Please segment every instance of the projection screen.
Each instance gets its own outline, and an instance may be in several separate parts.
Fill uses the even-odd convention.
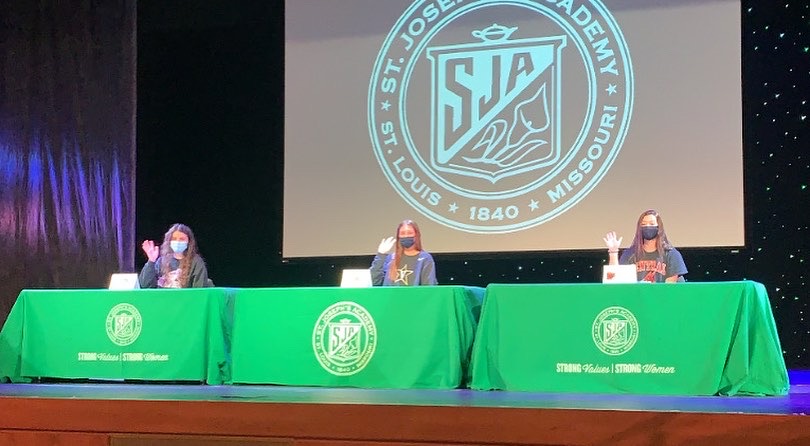
[[[741,13],[739,0],[596,0],[584,1],[562,0],[293,0],[285,4],[285,116],[283,257],[290,258],[373,254],[381,238],[393,234],[398,222],[410,218],[421,226],[424,248],[434,253],[498,252],[597,249],[606,231],[615,230],[629,243],[639,214],[650,207],[659,211],[672,242],[679,247],[731,247],[744,245],[741,83]]]

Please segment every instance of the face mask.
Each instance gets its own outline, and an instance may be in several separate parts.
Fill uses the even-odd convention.
[[[170,246],[173,252],[179,254],[183,253],[187,248],[188,246],[188,242],[182,241],[170,241]]]
[[[651,240],[656,238],[658,234],[658,226],[644,226],[640,229],[642,230],[642,236],[644,240]]]
[[[400,238],[400,245],[404,248],[409,248],[413,246],[415,242],[415,238],[413,237],[402,237],[404,238]]]

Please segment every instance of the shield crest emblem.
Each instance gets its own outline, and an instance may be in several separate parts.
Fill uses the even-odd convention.
[[[566,36],[509,40],[509,36],[517,29],[494,25],[471,34],[482,41],[477,42],[428,48],[427,53],[432,69],[431,124],[434,129],[431,144],[431,166],[440,171],[484,179],[494,183],[502,178],[553,165],[559,161],[561,155],[560,138],[561,112],[560,107],[561,51],[566,45]]]
[[[122,337],[130,336],[133,332],[133,322],[134,318],[128,314],[120,314],[115,316],[114,321],[114,335]]]
[[[362,329],[362,324],[350,322],[346,319],[338,323],[333,323],[329,325],[329,348],[327,353],[332,359],[340,361],[350,361],[357,358],[361,349],[361,339],[359,335]]]
[[[609,319],[604,321],[603,322],[603,338],[606,345],[615,347],[620,346],[627,342],[628,335],[627,324],[625,320],[613,319]]]

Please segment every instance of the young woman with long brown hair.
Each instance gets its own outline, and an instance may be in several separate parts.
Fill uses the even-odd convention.
[[[151,240],[145,240],[142,244],[142,248],[148,259],[141,272],[139,278],[141,288],[180,288],[203,287],[208,286],[208,275],[205,263],[198,251],[197,243],[192,230],[184,224],[176,223],[165,233],[163,243],[158,246]]]
[[[630,246],[619,257],[619,250],[622,238],[617,239],[616,232],[610,231],[604,238],[608,251],[610,265],[625,264],[635,264],[639,281],[652,282],[675,282],[684,281],[683,277],[688,271],[681,255],[672,245],[667,236],[662,218],[657,211],[651,209],[642,212],[638,219],[634,238]]]
[[[410,220],[404,220],[397,226],[396,237],[388,237],[383,239],[378,246],[378,251],[371,265],[372,283],[376,285],[410,286],[417,285],[436,285],[435,264],[431,255],[422,248],[421,233],[417,224]]]

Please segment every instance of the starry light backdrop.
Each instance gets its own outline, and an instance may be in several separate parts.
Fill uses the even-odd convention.
[[[166,19],[171,4],[183,5],[176,0],[158,6],[139,3],[139,26],[137,231],[139,240],[159,236],[173,221],[182,221],[193,226],[213,279],[221,286],[335,286],[341,269],[369,263],[380,238],[370,234],[367,258],[313,259],[286,263],[280,257],[283,162],[283,7],[280,2],[229,2],[207,11],[196,8],[190,16],[180,12]],[[747,246],[741,249],[682,249],[691,281],[755,280],[767,286],[788,368],[810,368],[810,313],[807,283],[810,235],[810,118],[810,5],[807,0],[782,2],[742,1],[743,129]],[[603,250],[590,252],[460,256],[436,255],[439,283],[484,286],[490,283],[599,282],[606,254]],[[182,176],[182,189],[178,192],[178,177],[165,170],[183,153],[195,154],[182,158],[183,170],[197,173],[193,176]],[[339,238],[341,225],[363,222],[342,222],[324,216],[323,228]],[[693,216],[707,225],[724,225],[723,221],[709,214]],[[426,249],[430,247],[430,235],[425,233]],[[143,264],[143,255],[138,255],[136,265]],[[661,199],[689,200],[688,196]]]

